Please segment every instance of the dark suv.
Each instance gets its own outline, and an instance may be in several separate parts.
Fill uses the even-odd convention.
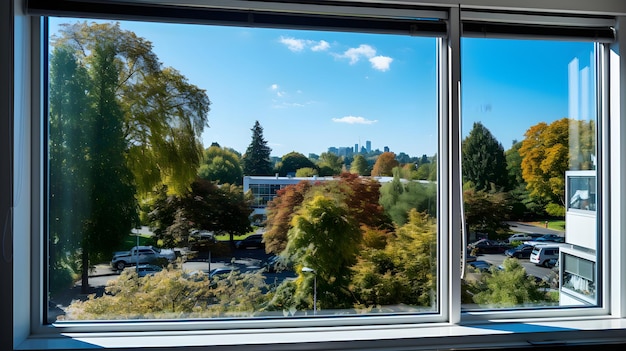
[[[264,248],[263,238],[263,234],[253,234],[238,242],[235,245],[237,249],[258,248]]]

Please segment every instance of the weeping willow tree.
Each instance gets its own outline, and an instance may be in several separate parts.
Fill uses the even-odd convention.
[[[84,292],[88,286],[88,269],[91,264],[108,260],[112,252],[138,223],[137,199],[164,183],[174,192],[185,192],[195,177],[202,155],[202,148],[198,137],[206,126],[210,102],[205,91],[191,84],[175,69],[163,67],[153,52],[150,42],[120,28],[119,24],[89,24],[82,22],[62,26],[58,36],[53,37],[50,60],[49,147],[49,231],[50,243],[51,291],[72,281],[71,273],[80,271]]]

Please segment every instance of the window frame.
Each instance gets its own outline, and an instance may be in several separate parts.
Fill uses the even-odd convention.
[[[364,347],[422,346],[456,347],[476,343],[487,345],[525,345],[563,337],[573,342],[582,341],[625,342],[626,317],[626,258],[621,258],[626,250],[626,239],[621,235],[626,229],[622,214],[626,209],[626,169],[622,169],[626,162],[626,126],[621,123],[626,119],[626,87],[626,59],[621,58],[619,47],[626,48],[626,38],[620,37],[616,43],[603,46],[598,78],[602,97],[597,103],[602,107],[598,123],[601,167],[598,171],[598,194],[606,194],[601,200],[603,212],[598,221],[602,233],[608,233],[599,243],[601,283],[612,281],[612,285],[602,290],[603,307],[590,313],[563,314],[527,313],[522,319],[512,321],[508,312],[471,313],[461,319],[459,291],[455,254],[448,254],[444,267],[449,266],[447,277],[439,280],[449,285],[448,300],[440,299],[441,311],[448,315],[448,322],[436,323],[393,325],[393,318],[389,319],[390,325],[348,326],[331,328],[312,325],[307,328],[271,325],[261,334],[258,329],[246,331],[261,336],[251,339],[260,345],[258,349],[288,349],[300,343],[319,341],[318,349],[327,349],[334,341],[357,340],[348,347],[344,344],[338,347],[358,349]],[[101,326],[94,322],[89,328],[92,332],[76,329],[59,330],[51,326],[42,326],[42,287],[45,283],[39,264],[43,253],[41,242],[42,215],[41,176],[45,168],[41,154],[45,131],[41,121],[44,90],[39,82],[42,72],[42,29],[36,18],[27,16],[19,6],[20,0],[14,0],[0,6],[15,14],[12,26],[6,35],[12,38],[11,52],[16,59],[11,64],[14,77],[0,79],[13,86],[14,97],[0,96],[3,102],[15,102],[11,115],[5,118],[13,118],[15,169],[11,160],[2,162],[11,166],[13,195],[13,233],[31,233],[23,236],[13,235],[12,284],[1,291],[11,290],[13,303],[13,327],[11,335],[14,349],[75,349],[92,347],[96,345],[115,345],[114,339],[125,338],[127,350],[152,345],[166,349],[168,345],[241,345],[243,331],[226,335],[225,330],[191,336],[186,322],[175,322],[169,333],[145,335],[141,333],[132,333],[123,325],[108,330],[106,334],[92,334]],[[440,108],[449,118],[440,118],[439,122],[447,126],[447,143],[440,141],[440,150],[455,146],[454,127],[459,121],[459,102],[460,65],[458,61],[460,46],[460,29],[454,19],[459,17],[459,9],[450,4],[450,35],[443,45],[442,58],[447,64],[440,90],[451,94],[440,97]],[[454,172],[450,172],[450,180],[452,192],[440,195],[450,211],[440,216],[439,222],[452,229],[461,228],[454,184]],[[586,9],[594,13],[594,6],[621,14],[619,24],[626,25],[626,6],[599,1]],[[458,163],[452,159],[440,164],[439,171],[456,170],[459,175]],[[461,246],[460,235],[451,237],[449,253],[458,252]],[[161,340],[148,341],[168,334],[172,341]],[[31,279],[17,279],[28,272]],[[441,248],[448,240],[442,237]],[[141,323],[143,331],[150,325]],[[590,320],[595,321],[592,327],[587,326]],[[532,326],[551,328],[541,330]],[[444,96],[451,98],[443,103]],[[575,7],[584,6],[576,2]]]

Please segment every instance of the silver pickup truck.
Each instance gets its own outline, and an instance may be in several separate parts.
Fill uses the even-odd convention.
[[[137,246],[128,251],[123,251],[115,252],[111,264],[112,268],[119,271],[123,270],[126,266],[140,264],[150,263],[160,258],[164,258],[171,262],[176,259],[176,255],[173,249],[161,249],[150,246]]]

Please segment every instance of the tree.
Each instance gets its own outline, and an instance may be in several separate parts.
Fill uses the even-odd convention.
[[[417,182],[410,182],[402,183],[399,176],[399,171],[396,167],[394,170],[394,180],[381,186],[380,193],[380,203],[383,207],[386,213],[396,225],[403,225],[407,222],[410,211],[415,210],[419,212],[424,212],[428,214],[435,214],[437,205],[436,196],[436,186],[433,184],[424,184]]]
[[[317,163],[317,166],[320,171],[320,176],[331,176],[338,175],[342,172],[343,164],[343,159],[335,154],[328,152],[323,152],[320,156]]]
[[[243,156],[243,165],[244,175],[271,175],[273,168],[270,159],[271,148],[267,147],[267,141],[264,140],[263,133],[263,129],[258,121],[256,121],[252,129],[252,140],[245,153]]]
[[[352,306],[353,300],[348,288],[351,277],[350,267],[355,263],[361,236],[358,224],[348,216],[348,210],[345,205],[330,197],[318,194],[304,204],[292,220],[292,227],[287,234],[289,238],[286,250],[292,261],[297,263],[297,267],[310,267],[316,271],[318,304],[321,308],[346,308]],[[306,274],[297,269],[302,284],[297,285],[295,295],[312,296],[313,288],[312,284],[314,279],[311,274]],[[308,308],[312,307],[312,299]]]
[[[548,124],[542,122],[529,128],[519,150],[522,160],[521,164],[522,174],[531,196],[540,202],[547,203],[546,208],[555,207],[550,204],[564,208],[565,202],[565,170],[586,170],[595,168],[595,122],[580,121],[564,118]],[[570,147],[570,137],[572,142]]]
[[[526,184],[523,178],[521,165],[522,161],[522,158],[518,150],[522,147],[522,142],[515,141],[510,149],[505,152],[505,156],[507,165],[507,169],[509,177],[509,183],[514,186],[521,184]]]
[[[372,172],[371,171],[372,176],[392,176],[393,174],[392,169],[399,166],[399,162],[395,158],[395,154],[391,152],[384,152],[377,158],[376,162],[373,167]]]
[[[57,217],[58,222],[69,221],[70,232],[58,231],[52,236],[58,236],[60,245],[73,243],[53,248],[55,259],[62,260],[63,255],[70,257],[80,253],[83,284],[83,290],[88,288],[87,276],[90,263],[108,260],[110,254],[138,223],[136,194],[138,190],[144,194],[161,182],[168,182],[175,189],[186,188],[195,175],[200,155],[197,136],[206,124],[209,102],[204,91],[187,83],[184,77],[172,69],[162,69],[148,42],[127,31],[122,31],[118,25],[77,23],[63,26],[60,37],[53,39],[53,62],[59,56],[51,75],[51,111],[53,122],[51,134],[51,144],[58,146],[51,159],[54,176],[62,174],[58,169],[74,165],[75,176],[68,177],[75,185],[63,184],[64,190],[57,187],[56,179],[52,188],[64,199],[60,192],[72,190],[76,199],[70,211],[77,211],[72,220],[65,216]],[[63,223],[56,223],[54,230],[68,227]],[[52,204],[67,208],[67,202],[61,204],[53,201]],[[58,104],[69,104],[67,109]],[[69,133],[83,134],[77,137]],[[70,94],[73,101],[68,103]]]
[[[282,157],[282,161],[277,165],[276,169],[280,176],[286,176],[289,174],[295,174],[299,169],[304,168],[316,168],[315,164],[302,154],[294,151],[287,154]]]
[[[319,171],[317,169],[308,167],[304,167],[306,168],[301,168],[297,170],[295,176],[298,177],[312,177],[318,175]]]
[[[427,215],[410,210],[408,222],[396,230],[395,235],[390,236],[387,245],[381,249],[365,249],[360,256],[357,264],[352,267],[354,274],[351,284],[351,289],[357,301],[357,307],[369,309],[378,306],[404,304],[414,306],[423,306],[432,308],[436,301],[435,297],[437,269],[436,259],[437,245],[437,222]]]
[[[73,256],[80,248],[85,221],[88,217],[87,204],[90,199],[86,190],[88,179],[88,168],[85,163],[87,147],[89,140],[85,121],[91,118],[89,107],[92,105],[88,93],[91,83],[86,68],[79,63],[72,50],[62,46],[53,48],[50,60],[49,126],[49,217],[50,255],[50,291],[55,293],[63,288],[70,287],[73,282],[74,268]],[[65,255],[69,251],[73,255]]]
[[[493,187],[504,190],[508,189],[509,185],[508,178],[507,166],[503,147],[493,136],[488,129],[479,122],[475,122],[472,129],[469,134],[464,140],[462,144],[462,169],[464,182],[471,182],[475,186],[477,190],[489,190]]]
[[[225,148],[222,148],[217,145],[213,145],[204,151],[203,160],[198,172],[198,176],[203,179],[223,184],[225,183],[238,185],[242,185],[243,179],[243,171],[239,157],[233,152]]]
[[[79,62],[89,68],[94,62],[93,57],[96,47],[102,43],[110,43],[115,58],[118,84],[114,91],[115,99],[120,107],[123,117],[122,131],[127,145],[126,151],[128,166],[133,172],[135,184],[140,194],[146,194],[162,183],[167,184],[170,191],[182,193],[195,178],[202,155],[202,148],[198,137],[207,125],[207,118],[210,102],[205,91],[189,83],[186,78],[174,69],[162,66],[152,49],[151,43],[129,31],[122,30],[118,24],[103,24],[81,22],[70,25],[62,25],[61,36],[53,40],[53,46],[64,46],[72,49]]]
[[[241,187],[233,185],[226,185],[219,187],[211,182],[198,178],[190,187],[189,191],[182,195],[170,195],[165,198],[161,197],[156,201],[150,215],[151,222],[155,229],[155,234],[161,239],[173,245],[186,242],[191,228],[212,231],[218,234],[228,233],[230,236],[231,246],[234,247],[234,235],[242,235],[248,233],[251,229],[250,222],[248,218],[251,212],[248,199],[244,196]]]
[[[367,170],[369,166],[369,165],[366,159],[363,155],[359,154],[354,157],[354,159],[350,166],[350,172],[355,174],[362,175],[366,175]]]
[[[464,213],[467,227],[471,231],[486,233],[493,235],[500,229],[504,229],[508,228],[504,222],[508,218],[510,211],[508,204],[508,197],[507,193],[499,192],[489,192],[471,187],[464,190],[463,194],[464,208]]]
[[[266,208],[267,214],[267,218],[266,231],[264,235],[265,248],[268,253],[280,254],[287,247],[287,234],[291,226],[291,221],[296,212],[297,208],[301,205],[304,200],[306,194],[313,185],[307,181],[302,181],[294,185],[289,185],[279,190],[276,197],[268,203]]]
[[[57,268],[70,256],[80,252],[81,262],[82,292],[87,293],[89,264],[107,259],[116,246],[138,221],[133,176],[127,166],[125,155],[126,147],[123,131],[123,114],[115,96],[115,89],[119,86],[114,44],[104,41],[93,48],[88,68],[80,64],[77,57],[69,47],[61,46],[53,51],[51,74],[51,102],[50,106],[51,122],[51,205],[60,207],[51,211],[59,211],[51,224],[51,235],[57,243],[52,255],[56,262],[51,265]]]
[[[527,275],[524,268],[517,259],[511,258],[506,258],[503,263],[503,270],[492,268],[489,274],[482,274],[483,279],[478,282],[471,288],[475,293],[473,298],[474,302],[485,306],[501,308],[506,307],[517,307],[548,300],[546,296],[539,288],[533,276]]]

